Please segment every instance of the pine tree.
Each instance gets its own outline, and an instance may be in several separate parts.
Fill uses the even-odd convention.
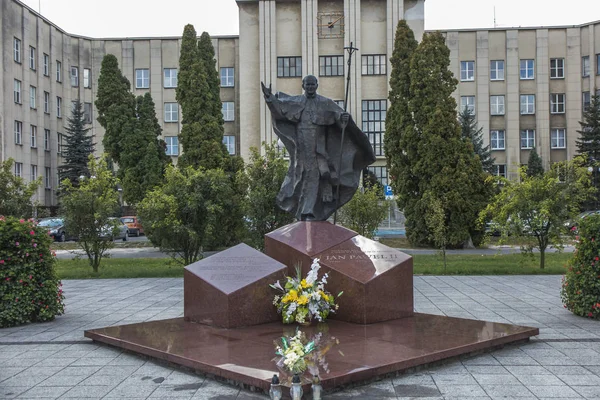
[[[448,69],[450,62],[450,53],[441,32],[425,33],[422,41],[414,52],[410,67],[411,82],[409,108],[413,116],[414,128],[409,136],[406,130],[404,137],[407,141],[407,146],[414,154],[409,159],[408,169],[418,182],[414,194],[404,196],[407,237],[414,244],[429,244],[432,236],[425,216],[431,211],[432,205],[428,199],[436,198],[443,214],[443,220],[448,234],[445,240],[447,247],[458,247],[469,238],[480,211],[486,206],[490,191],[481,162],[474,152],[472,144],[462,139],[456,111],[456,103],[452,95],[458,82]]]
[[[543,163],[534,146],[529,155],[529,158],[527,166],[526,175],[530,177],[538,177],[544,175],[544,170]]]
[[[390,60],[392,67],[390,82],[391,89],[389,95],[390,105],[386,119],[386,130],[384,138],[384,146],[390,180],[390,184],[398,198],[399,206],[402,210],[417,190],[418,184],[417,177],[412,175],[409,166],[417,151],[412,146],[410,138],[413,130],[412,116],[409,109],[410,89],[410,60],[418,44],[412,31],[405,20],[400,20],[396,30],[393,54]]]
[[[579,122],[581,126],[581,130],[577,131],[580,135],[580,137],[576,142],[578,153],[587,155],[588,163],[600,162],[600,96],[593,96],[590,106],[583,114],[583,121]]]
[[[92,136],[87,134],[91,129],[85,120],[83,105],[78,98],[73,104],[71,116],[67,118],[68,124],[64,137],[65,141],[63,145],[62,154],[64,161],[63,165],[58,167],[59,180],[62,182],[64,179],[68,179],[74,187],[79,187],[80,176],[89,177],[90,175],[88,165],[90,154],[93,154],[95,145],[92,141]]]
[[[131,133],[134,129],[135,111],[135,97],[130,91],[130,83],[123,75],[118,66],[118,62],[115,56],[111,54],[106,54],[103,59],[98,84],[98,94],[95,103],[98,113],[97,119],[100,124],[105,130],[103,141],[104,149],[117,164],[120,160],[122,146],[121,141]]]
[[[481,162],[484,170],[492,175],[494,167],[494,158],[491,157],[491,153],[490,146],[484,146],[483,137],[483,128],[478,126],[475,115],[467,108],[466,108],[459,113],[459,122],[461,126],[462,136],[463,138],[468,140],[472,143],[475,154],[479,156]]]

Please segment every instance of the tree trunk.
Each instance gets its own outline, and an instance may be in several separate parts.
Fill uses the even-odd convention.
[[[545,268],[545,248],[540,248],[540,268],[543,269]]]
[[[447,274],[447,265],[446,254],[446,250],[444,246],[442,249],[443,258],[444,270],[444,274]]]

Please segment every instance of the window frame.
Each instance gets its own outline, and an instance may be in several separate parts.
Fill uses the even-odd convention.
[[[29,68],[34,71],[36,71],[37,66],[36,59],[36,48],[32,46],[29,46]]]
[[[44,129],[44,151],[50,151],[51,147],[50,138],[51,133],[50,129]]]
[[[376,177],[379,183],[381,183],[384,187],[388,185],[389,183],[389,172],[386,166],[369,166],[368,165],[367,170],[373,173]]]
[[[37,165],[31,164],[30,167],[30,176],[31,182],[35,181],[36,180],[38,176]]]
[[[14,140],[16,145],[23,145],[22,135],[23,127],[22,129],[23,124],[22,121],[15,120],[14,123]]]
[[[551,128],[550,131],[550,145],[551,149],[566,149],[566,129],[564,128]],[[562,146],[560,146],[560,142],[562,139]],[[556,141],[556,147],[554,144]],[[555,135],[556,133],[556,137],[555,139]]]
[[[534,148],[535,148],[536,136],[536,130],[534,129],[521,129],[520,132],[520,149],[523,150],[530,150]],[[523,140],[527,141],[526,142],[526,146],[524,148],[523,144]],[[522,136],[525,134],[525,138]],[[532,142],[531,146],[529,146],[531,143],[529,142]]]
[[[33,148],[37,148],[37,126],[32,124],[30,124],[30,147]]]
[[[490,98],[490,115],[495,116],[501,116],[505,115],[506,111],[505,95],[491,95]],[[494,105],[493,99],[499,99],[501,98],[502,100],[502,112],[499,111],[499,107],[500,105],[497,101]],[[496,107],[496,110],[494,110],[494,107]]]
[[[150,87],[150,76],[149,69],[147,68],[137,68],[139,69],[135,69],[135,88],[138,89],[149,89]],[[147,86],[146,86],[140,86],[140,80],[142,85],[143,85],[146,80],[147,82]],[[147,72],[147,77],[144,77],[143,71]],[[142,73],[141,77],[138,76],[138,72]]]
[[[319,57],[319,76],[327,77],[344,76],[345,70],[344,55],[323,55]],[[335,60],[336,65],[334,67],[333,62]],[[327,72],[329,68],[329,73]]]
[[[222,104],[222,110],[223,120],[226,122],[231,122],[235,121],[235,102],[231,101],[223,101]]]
[[[493,164],[494,169],[493,174],[495,176],[506,178],[507,175],[506,164]],[[503,171],[503,173],[500,172],[500,169],[504,170]]]
[[[506,150],[506,134],[505,130],[495,129],[494,130],[490,130],[490,150],[499,151]],[[496,138],[494,138],[494,134],[496,134]],[[502,147],[500,147],[500,142],[502,145]],[[501,138],[500,136],[501,133]],[[495,147],[494,145],[495,142]]]
[[[58,60],[56,60],[56,82],[62,83],[62,62]]]
[[[460,81],[463,82],[468,82],[475,81],[475,61],[469,60],[465,60],[467,61],[460,61]],[[470,70],[469,68],[469,64],[472,64],[472,68]],[[470,71],[471,75],[468,75]]]
[[[50,93],[45,91],[44,92],[44,113],[46,114],[50,114]]]
[[[596,75],[600,75],[600,53],[598,54],[596,54]]]
[[[43,75],[48,77],[49,75],[50,77],[50,71],[49,60],[50,56],[48,54],[44,53],[43,54]]]
[[[51,167],[45,167],[44,181],[45,183],[45,189],[52,189],[51,184]]]
[[[589,91],[586,91],[582,92],[582,111],[585,112],[588,110],[591,105],[591,92]],[[587,102],[586,101],[586,96],[587,98]],[[586,105],[586,103],[587,104],[587,108]]]
[[[30,85],[29,97],[30,109],[37,109],[37,88],[34,86]]]
[[[535,78],[535,60],[533,59],[520,59],[520,75],[519,73],[520,80],[534,80]],[[529,65],[530,61],[532,63],[531,68]],[[529,71],[531,71],[531,75],[529,75]],[[522,73],[525,72],[525,75]],[[525,67],[524,65],[525,62]]]
[[[62,155],[63,138],[62,133],[58,132],[57,133],[57,153],[58,155]]]
[[[361,76],[374,76],[387,75],[387,54],[365,54],[361,56]],[[371,67],[371,73],[369,70]],[[378,72],[375,72],[377,68]]]
[[[17,177],[23,178],[22,177],[23,163],[19,162],[15,162],[14,167],[14,175]]]
[[[504,81],[505,79],[505,60],[491,60],[490,63],[490,81]],[[501,71],[503,77],[499,78],[498,77],[498,72]],[[496,72],[496,78],[492,78],[492,72]],[[499,63],[501,63],[502,67],[500,70],[498,67]],[[494,66],[494,62],[495,64],[495,69]]]
[[[564,79],[565,77],[564,71],[565,63],[565,59],[563,58],[553,58],[551,59],[550,60],[550,79]],[[558,74],[559,70],[561,72],[560,77]],[[559,60],[561,65],[559,67],[558,64]],[[557,76],[553,76],[553,73],[557,74],[555,75]],[[555,65],[553,67],[553,63],[554,61]]]
[[[369,99],[365,100],[362,100],[361,106],[362,118],[362,130],[367,136],[376,156],[384,156],[385,121],[386,119],[388,107],[386,99]],[[380,129],[376,129],[378,125]],[[377,118],[377,113],[380,116]]]
[[[565,114],[566,110],[566,94],[564,93],[552,93],[550,96],[550,113],[553,114]],[[562,103],[560,100],[560,96],[562,96]]]
[[[471,111],[471,115],[476,115],[476,96],[472,95],[469,95],[465,96],[461,96],[460,98],[461,106],[460,110],[461,114],[463,112],[465,108],[469,108]],[[472,100],[473,105],[469,105],[469,100]],[[463,104],[463,100],[466,100],[466,104]]]
[[[21,65],[22,59],[21,55],[22,51],[22,40],[15,37],[13,37],[13,60]]]
[[[84,122],[87,124],[92,124],[93,120],[93,103],[89,102],[84,102],[83,105]]]
[[[224,135],[223,138],[223,143],[226,147],[229,154],[230,155],[235,155],[236,153],[236,139],[235,135]],[[231,147],[233,147],[233,151],[232,152]],[[232,139],[233,143],[230,143]]]
[[[179,145],[178,136],[165,136],[165,141],[166,147],[165,151],[166,155],[171,156],[178,156],[179,154]],[[175,153],[173,153],[173,149],[176,149]],[[174,141],[177,143],[173,144],[173,142]]]
[[[91,69],[89,68],[84,68],[83,71],[83,87],[86,88],[90,88],[90,90],[92,86],[91,73]]]
[[[165,102],[163,108],[164,112],[163,116],[165,124],[166,123],[175,123],[179,122],[179,110],[178,103],[176,102]],[[174,104],[175,106],[175,112],[173,112],[173,106]],[[173,113],[175,114],[175,119],[173,119]],[[167,116],[169,116],[168,120]]]
[[[62,97],[58,96],[56,96],[56,108],[57,118],[62,118]]]
[[[18,80],[19,79],[14,79],[13,93],[14,95],[14,103],[18,104],[22,104],[22,81]]]
[[[282,56],[277,58],[277,78],[293,78],[302,77],[302,56]],[[293,59],[294,66],[292,67],[291,63]],[[288,64],[286,67],[286,60]],[[291,73],[293,67],[293,74]],[[285,73],[287,68],[287,74]]]
[[[219,71],[220,87],[226,88],[230,88],[235,87],[235,68],[233,67],[221,67]],[[231,76],[229,75],[229,71],[231,71]]]
[[[534,94],[521,94],[520,97],[520,115],[535,115],[536,109],[536,95]],[[529,96],[533,98],[533,102],[531,103],[528,101],[526,102],[526,106],[532,105],[532,112],[523,112],[523,99],[526,98],[529,100]]]
[[[72,87],[79,87],[79,67],[77,66],[71,66],[70,69],[70,75],[69,73],[70,79],[70,83]]]
[[[178,84],[178,69],[176,68],[163,68],[163,87],[166,88],[177,88]],[[172,74],[172,71],[175,71],[175,75],[173,78]],[[169,77],[167,77],[167,72],[169,72]],[[167,82],[169,82],[169,85],[167,85]],[[173,83],[174,80],[174,85]]]
[[[590,61],[590,57],[589,55],[587,56],[582,56],[582,77],[589,77],[591,72],[590,70],[591,68]]]

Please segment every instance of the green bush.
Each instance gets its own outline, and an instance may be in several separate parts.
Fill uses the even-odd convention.
[[[53,320],[55,316],[63,313],[64,309],[62,286],[55,273],[55,256],[50,249],[52,239],[45,228],[39,227],[31,220],[0,216],[0,328],[13,326],[29,322],[37,322]]]
[[[577,315],[596,319],[600,319],[600,231],[600,216],[592,216],[583,219],[578,227],[579,231],[578,241],[574,255],[569,262],[567,272],[563,278],[561,296],[564,306],[572,312]]]

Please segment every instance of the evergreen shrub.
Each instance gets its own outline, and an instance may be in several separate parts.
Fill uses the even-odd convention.
[[[15,326],[29,322],[39,322],[53,320],[56,315],[61,315],[64,310],[64,296],[61,288],[62,284],[58,279],[54,269],[55,261],[55,254],[51,251],[50,246],[52,239],[45,228],[37,226],[33,220],[29,220],[0,216],[0,328]]]
[[[582,220],[578,228],[578,241],[574,255],[569,262],[567,271],[563,279],[561,293],[561,297],[565,308],[577,315],[600,320],[600,216],[591,216]]]

